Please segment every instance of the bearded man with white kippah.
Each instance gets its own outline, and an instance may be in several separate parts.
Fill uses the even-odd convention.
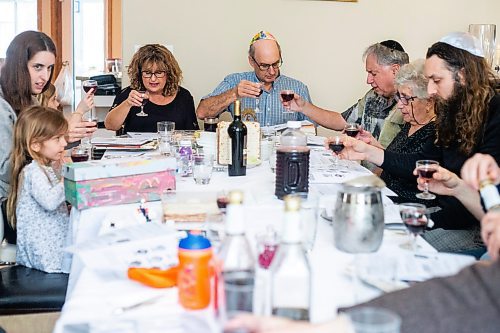
[[[277,40],[270,32],[260,31],[251,40],[248,53],[248,62],[255,71],[230,74],[217,86],[213,92],[203,97],[198,106],[196,112],[199,119],[216,117],[226,110],[233,114],[233,104],[236,99],[241,99],[241,110],[250,109],[255,110],[255,115],[261,125],[272,125],[283,124],[290,120],[305,120],[309,118],[301,114],[287,111],[281,104],[280,93],[284,90],[291,90],[295,93],[301,95],[306,101],[311,102],[307,86],[299,81],[281,74],[280,68],[283,63],[281,48]]]

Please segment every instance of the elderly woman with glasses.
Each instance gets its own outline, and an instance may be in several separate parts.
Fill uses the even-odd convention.
[[[399,153],[413,153],[421,151],[423,147],[428,140],[434,140],[435,127],[434,124],[435,115],[434,108],[434,100],[430,98],[427,92],[427,86],[428,80],[425,76],[423,71],[424,67],[424,60],[418,60],[403,66],[397,74],[395,79],[397,107],[400,111],[405,122],[401,130],[386,149],[387,151],[391,151]],[[415,194],[419,192],[415,180],[409,180],[398,177],[388,172],[382,171],[381,178],[385,181],[387,186],[398,194],[400,200],[411,201],[415,201]],[[362,131],[357,140],[356,139],[344,138],[344,144],[351,147],[353,153],[341,156],[352,159],[365,159],[364,152],[371,146],[379,147],[380,154],[383,154],[383,147],[366,131]],[[333,139],[326,140],[330,143]]]
[[[158,44],[148,44],[140,48],[133,56],[128,68],[128,73],[130,80],[130,86],[126,88],[117,96],[105,120],[105,125],[107,129],[118,131],[123,128],[123,132],[157,132],[157,121],[174,121],[176,129],[185,130],[195,130],[199,128],[196,116],[193,97],[188,90],[180,86],[182,72],[175,58],[167,48]]]

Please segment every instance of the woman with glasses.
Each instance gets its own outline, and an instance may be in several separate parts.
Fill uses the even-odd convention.
[[[428,80],[425,76],[423,71],[424,67],[424,60],[418,60],[403,66],[397,74],[395,80],[395,84],[397,91],[395,95],[397,106],[401,113],[405,122],[401,130],[385,150],[400,153],[412,153],[421,151],[428,140],[434,140],[435,127],[434,124],[435,115],[434,108],[434,100],[430,98],[427,92],[427,86]],[[409,201],[415,201],[415,194],[419,192],[415,180],[403,179],[383,170],[381,177],[389,188],[399,195],[398,200]],[[380,148],[380,154],[383,154],[382,145],[374,139],[368,131],[363,131],[359,138],[366,143],[359,142],[360,147],[368,144]]]
[[[128,73],[130,80],[130,86],[126,88],[117,96],[105,120],[106,129],[118,131],[122,129],[124,133],[131,132],[157,132],[157,121],[175,121],[175,128],[181,130],[195,130],[199,128],[196,116],[193,97],[188,90],[180,86],[182,72],[175,58],[167,48],[158,44],[148,44],[140,48],[133,56],[128,68]]]

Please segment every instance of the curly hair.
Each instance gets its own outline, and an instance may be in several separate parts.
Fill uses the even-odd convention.
[[[166,83],[161,95],[165,96],[171,96],[177,93],[180,83],[182,80],[182,72],[173,54],[165,47],[159,44],[148,44],[143,46],[134,54],[128,67],[128,75],[130,79],[130,85],[132,89],[139,90],[145,89],[142,79],[142,71],[150,69],[153,65],[157,65],[157,70],[166,72]]]
[[[56,48],[51,38],[42,32],[34,31],[26,31],[19,34],[15,37],[7,48],[5,61],[2,67],[0,77],[0,85],[2,89],[4,98],[11,106],[18,115],[24,108],[32,105],[31,77],[28,68],[28,63],[38,52],[45,51],[51,52],[56,57]],[[43,93],[48,87],[48,83],[52,80],[53,70],[52,70],[48,81],[42,91]]]
[[[457,85],[459,85],[462,96],[457,96],[461,103],[457,103],[459,108],[455,113],[454,121],[455,127],[451,130],[446,130],[447,125],[439,122],[436,123],[437,131],[437,143],[441,144],[448,148],[453,142],[458,142],[459,150],[466,155],[471,155],[474,149],[480,141],[484,131],[483,127],[487,119],[490,99],[496,94],[494,89],[496,80],[492,71],[484,58],[476,56],[466,51],[442,42],[437,42],[430,47],[427,52],[426,59],[435,55],[444,61],[446,66],[453,74],[456,82],[454,91],[457,91]],[[462,73],[465,82],[460,84],[459,73]],[[439,108],[435,112],[439,114]]]
[[[68,124],[62,112],[51,108],[40,106],[33,106],[24,110],[20,114],[15,124],[13,133],[14,139],[13,149],[10,157],[11,171],[10,190],[7,201],[7,216],[10,224],[14,229],[16,224],[16,208],[23,177],[22,172],[24,168],[31,160],[35,160],[44,165],[49,163],[46,158],[32,149],[31,146],[35,142],[42,143],[56,135],[67,132]]]

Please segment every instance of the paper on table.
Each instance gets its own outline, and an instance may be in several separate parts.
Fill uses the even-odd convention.
[[[326,139],[325,137],[319,136],[307,136],[307,144],[310,145],[323,146]]]
[[[152,140],[157,139],[158,134],[157,133],[145,132],[127,132],[127,135],[131,138],[137,139],[141,139]]]
[[[128,138],[116,137],[95,137],[91,139],[92,144],[99,145],[125,146],[140,146],[152,140],[150,138],[132,137]]]
[[[456,274],[463,268],[477,262],[473,256],[445,253],[418,253],[416,254],[409,254],[405,256],[404,260],[401,260],[398,269],[398,278],[403,281],[423,281],[431,278],[448,276]]]
[[[85,265],[95,271],[105,275],[124,278],[129,267],[159,267],[164,269],[178,264],[177,251],[178,241],[176,237],[176,230],[163,225],[155,223],[146,223],[126,228],[119,228],[94,239],[69,247],[67,250],[81,257]]]

